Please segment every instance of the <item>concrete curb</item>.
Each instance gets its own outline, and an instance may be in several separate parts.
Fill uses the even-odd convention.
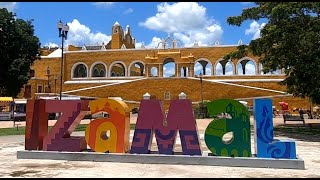
[[[186,165],[194,165],[217,166],[242,167],[260,168],[264,168],[295,169],[305,170],[304,162],[301,158],[295,159],[281,159],[261,158],[247,157],[249,158],[237,157],[233,158],[229,157],[207,156],[199,156],[177,155],[170,155],[148,154],[138,154],[140,155],[132,154],[101,153],[93,152],[67,152],[45,151],[17,151],[17,159],[43,159],[58,160],[81,161],[111,162],[130,163],[153,164],[163,164]]]

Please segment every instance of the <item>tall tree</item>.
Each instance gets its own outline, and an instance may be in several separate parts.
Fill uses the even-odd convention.
[[[260,57],[259,61],[263,64],[264,73],[284,68],[285,69],[286,79],[280,83],[287,86],[287,92],[291,93],[295,96],[304,97],[310,97],[316,103],[320,103],[320,20],[319,16],[320,6],[320,2],[255,2],[255,6],[243,10],[241,16],[228,17],[227,22],[231,25],[240,26],[246,20],[258,20],[263,19],[268,20],[266,24],[261,30],[261,37],[250,42],[249,45],[240,45],[237,50],[223,57],[227,59],[239,58],[245,56],[249,53]]]
[[[14,13],[10,12],[5,8],[1,8],[0,11],[0,77],[0,96],[7,96],[16,97],[20,91],[24,84],[26,84],[29,78],[30,67],[34,61],[34,60],[38,58],[39,50],[40,47],[39,40],[34,34],[34,29],[32,24],[32,20],[25,21],[21,19],[18,19]]]

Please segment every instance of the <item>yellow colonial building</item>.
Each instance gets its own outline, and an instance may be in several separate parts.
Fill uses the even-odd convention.
[[[309,109],[309,103],[307,99],[295,98],[285,92],[285,87],[278,84],[286,77],[280,69],[277,74],[262,73],[262,65],[258,62],[258,57],[251,56],[231,60],[223,59],[224,55],[235,50],[237,45],[221,45],[217,42],[212,46],[201,47],[196,44],[192,47],[185,48],[179,47],[177,41],[169,36],[161,41],[156,48],[135,47],[135,40],[128,25],[124,31],[118,22],[111,28],[112,38],[109,43],[98,45],[84,45],[80,47],[70,45],[64,49],[62,76],[62,95],[70,97],[93,98],[120,97],[131,107],[138,107],[140,101],[145,93],[162,100],[167,108],[171,99],[176,99],[180,93],[184,92],[191,101],[195,104],[203,100],[212,100],[220,98],[231,98],[246,101],[252,106],[252,99],[259,97],[271,97],[275,106],[280,110],[279,101],[289,102],[289,108],[297,107]],[[19,97],[31,98],[44,97],[59,97],[60,83],[61,49],[42,49],[42,59],[35,61],[30,73],[32,77],[22,90]],[[165,76],[167,68],[165,68],[169,62],[174,68],[169,78]],[[253,66],[249,75],[247,67],[248,63]]]

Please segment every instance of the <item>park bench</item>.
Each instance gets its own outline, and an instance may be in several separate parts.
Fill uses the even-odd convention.
[[[283,115],[284,123],[286,123],[286,121],[303,121],[303,125],[305,125],[305,121],[303,116],[299,115],[295,115],[285,114]]]

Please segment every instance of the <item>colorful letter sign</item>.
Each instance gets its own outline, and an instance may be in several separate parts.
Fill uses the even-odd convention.
[[[257,157],[266,158],[279,158],[296,159],[296,155],[295,142],[290,140],[281,140],[281,141],[274,139],[273,134],[273,116],[272,103],[271,99],[255,99],[254,102],[255,129],[255,134]]]
[[[84,137],[72,137],[70,136],[72,132],[75,129],[86,114],[86,112],[84,112],[88,110],[88,101],[74,100],[46,100],[46,112],[50,113],[63,112],[56,123],[52,128],[43,141],[43,149],[49,151],[81,151],[87,148],[86,141],[85,143]]]
[[[246,107],[238,101],[229,99],[221,99],[212,101],[207,104],[207,108],[210,115],[214,116],[218,115],[222,113],[226,113],[231,116],[231,119],[221,118],[215,118],[208,126],[205,131],[205,142],[209,150],[214,154],[218,156],[248,157],[252,156],[251,155],[250,128],[250,124],[249,113]],[[228,142],[224,142],[222,139],[224,135],[229,132],[233,132],[233,138]]]
[[[154,131],[158,147],[159,154],[174,154],[173,150],[175,143],[177,131],[179,128],[181,143],[183,154],[190,155],[201,155],[200,145],[197,130],[196,122],[194,118],[192,109],[192,105],[190,101],[185,99],[171,101],[169,111],[167,117],[166,117],[162,107],[161,101],[157,100],[142,100],[140,106],[139,115],[137,121],[133,139],[130,153],[136,153],[143,154],[150,153],[152,141],[153,133]]]
[[[91,149],[97,152],[125,153],[129,151],[130,122],[129,115],[129,109],[127,105],[122,101],[115,100],[111,99],[100,99],[91,101],[89,105],[92,114],[103,113],[108,115],[108,117],[96,119],[90,122],[85,132],[85,137],[86,141]],[[110,133],[109,137],[107,134],[108,130]]]
[[[180,136],[182,151],[183,155],[202,155],[197,129],[196,123],[193,112],[192,103],[186,99],[172,100],[166,117],[161,101],[153,99],[146,99],[141,101],[139,113],[130,150],[130,132],[129,107],[122,101],[110,99],[101,99],[89,101],[85,100],[28,100],[27,105],[27,110],[25,144],[25,150],[66,151],[83,151],[89,146],[92,151],[100,152],[123,153],[146,154],[150,153],[153,135],[155,135],[158,148],[160,154],[164,154],[173,155],[176,138],[178,130]],[[209,150],[214,154],[218,156],[243,157],[251,157],[251,145],[250,122],[248,109],[238,101],[230,99],[219,99],[208,103],[207,107],[209,115],[214,116],[214,120],[210,122],[205,131],[205,142]],[[273,139],[273,122],[272,103],[271,99],[254,99],[255,137],[255,146],[258,158],[283,158],[296,159],[296,151],[295,142],[290,140],[280,140]],[[101,115],[97,118],[90,122],[85,132],[85,137],[73,137],[71,134],[83,118],[83,117],[91,111],[92,116]],[[63,113],[55,124],[48,133],[48,113],[55,113],[57,112]],[[232,138],[225,141],[224,137],[232,132]]]
[[[26,107],[26,122],[25,143],[25,149],[28,150],[42,150],[43,148],[43,138],[47,135],[48,129],[48,114],[45,110],[46,100],[28,100]]]

